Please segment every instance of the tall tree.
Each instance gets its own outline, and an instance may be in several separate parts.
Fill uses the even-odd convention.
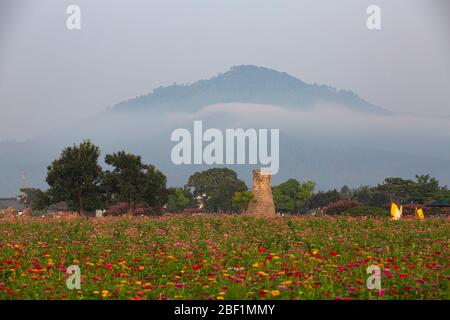
[[[415,178],[416,178],[415,185],[411,190],[410,201],[418,203],[423,203],[428,201],[433,200],[433,196],[441,189],[439,181],[436,178],[432,177],[428,174],[424,175],[416,175]]]
[[[58,159],[54,160],[49,167],[46,180],[49,186],[49,193],[54,201],[66,201],[70,208],[84,214],[86,210],[93,210],[97,208],[101,205],[99,184],[102,176],[102,169],[98,163],[100,152],[99,148],[93,144],[87,139],[80,144],[65,148]]]
[[[37,210],[46,210],[51,203],[51,200],[48,193],[37,188],[24,188],[26,189],[21,189],[21,200],[29,207],[34,211]]]
[[[112,171],[107,170],[104,175],[103,182],[103,187],[113,201],[114,202],[122,201],[127,203],[129,213],[133,212],[137,204],[144,204],[149,207],[161,208],[167,200],[168,195],[166,187],[166,177],[152,165],[144,164],[140,156],[121,151],[116,153],[106,155],[105,162],[113,167]]]
[[[195,207],[196,203],[194,198],[192,194],[189,190],[182,188],[171,188],[170,190],[170,194],[168,198],[167,209],[170,212],[181,212],[185,209],[187,208],[191,208]]]
[[[203,202],[205,209],[211,212],[218,212],[222,211],[229,212],[233,210],[232,198],[235,192],[247,191],[247,187],[243,181],[237,178],[236,172],[227,168],[213,168],[202,172],[198,172],[190,176],[186,187],[193,193],[194,197],[198,198]]]
[[[146,165],[145,175],[144,186],[142,194],[142,200],[144,204],[148,207],[152,208],[153,212],[159,212],[163,206],[167,204],[168,198],[170,194],[169,190],[167,188],[167,179],[165,175],[160,171],[156,169],[153,165]]]
[[[235,192],[232,199],[232,203],[235,208],[241,212],[244,212],[247,208],[250,202],[254,197],[253,193],[249,191],[245,191],[241,192]]]
[[[280,212],[289,213],[298,213],[302,211],[305,207],[307,203],[311,198],[313,194],[315,187],[315,182],[311,181],[306,181],[300,182],[295,179],[290,179],[285,182],[278,185],[273,188],[273,194],[276,210]]]

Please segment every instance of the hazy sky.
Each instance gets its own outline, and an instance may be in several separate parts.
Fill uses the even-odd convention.
[[[87,116],[96,114],[109,105],[148,92],[160,85],[191,82],[224,72],[234,65],[254,64],[287,72],[305,81],[327,84],[343,89],[352,90],[368,101],[394,111],[434,115],[450,115],[450,0],[340,0],[215,0],[160,0],[156,1],[118,0],[0,0],[0,140],[33,138]],[[382,31],[369,31],[366,27],[366,9],[371,3],[381,7]],[[82,30],[72,32],[66,28],[66,9],[72,3],[81,7]]]

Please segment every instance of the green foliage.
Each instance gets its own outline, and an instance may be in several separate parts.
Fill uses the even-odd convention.
[[[250,202],[254,197],[252,192],[248,191],[244,191],[242,192],[235,192],[232,199],[232,205],[241,212],[245,211],[247,208]]]
[[[102,169],[98,163],[100,152],[99,148],[91,143],[88,139],[80,144],[65,148],[58,159],[54,160],[48,168],[46,181],[50,187],[49,194],[53,201],[66,201],[71,209],[83,213],[90,210],[94,210],[101,206],[101,198],[99,185],[102,177]]]
[[[137,204],[144,204],[149,207],[159,209],[167,202],[169,194],[166,187],[166,177],[152,165],[143,164],[140,156],[121,151],[116,153],[106,155],[105,162],[114,167],[112,171],[106,171],[103,180],[103,186],[109,198],[115,201],[122,201],[128,203],[128,211],[132,213]]]
[[[51,200],[49,195],[48,192],[45,192],[40,189],[36,188],[27,188],[25,189],[21,189],[21,192],[20,197],[24,204],[28,206],[34,211],[46,210],[51,203]]]
[[[194,198],[190,191],[186,189],[180,188],[170,188],[169,190],[170,194],[168,198],[167,209],[170,212],[181,212],[185,209],[187,208],[191,208],[195,207],[196,203]]]
[[[327,206],[331,203],[338,201],[340,198],[340,194],[336,189],[325,192],[320,191],[316,194],[313,195],[309,202],[308,209],[310,209],[323,208]]]
[[[332,203],[326,207],[326,214],[333,215],[338,215],[351,208],[361,206],[360,202],[356,200],[339,200],[338,202]]]
[[[289,213],[298,213],[302,211],[307,203],[312,197],[315,186],[315,182],[311,181],[300,182],[294,179],[289,179],[289,180],[273,188],[273,196],[276,209],[278,212]]]
[[[345,209],[342,213],[343,215],[354,216],[370,216],[387,217],[389,216],[389,212],[385,209],[379,207],[373,206],[366,206],[362,205],[364,206],[357,206]]]
[[[416,180],[404,179],[396,177],[397,178],[387,178],[382,184],[378,185],[377,189],[388,196],[390,200],[402,203],[408,203],[412,202],[417,203],[424,203],[435,199],[433,198],[435,194],[442,190],[437,179],[428,175],[415,175]]]
[[[450,190],[446,189],[447,188],[442,188],[442,189],[434,193],[432,197],[434,199],[432,200],[441,201],[450,201]]]
[[[412,188],[409,201],[417,203],[424,203],[428,201],[433,200],[433,195],[437,193],[437,192],[441,190],[439,182],[436,178],[432,177],[428,174],[426,175],[416,175],[416,181],[413,188]]]
[[[232,198],[235,192],[246,191],[247,187],[243,181],[237,178],[236,172],[227,168],[213,168],[202,172],[198,172],[190,176],[186,188],[190,190],[194,196],[199,198],[204,205],[205,209],[211,212],[229,212],[233,211]]]
[[[353,198],[360,201],[368,206],[377,207],[388,207],[390,203],[389,196],[385,193],[381,191],[376,187],[362,186],[353,191]]]

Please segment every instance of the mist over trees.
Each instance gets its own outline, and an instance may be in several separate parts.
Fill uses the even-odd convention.
[[[181,213],[187,210],[199,210],[212,213],[235,213],[245,211],[253,196],[245,182],[239,179],[236,172],[228,168],[213,168],[192,174],[189,178],[184,187],[168,187],[166,176],[153,165],[143,163],[141,156],[121,151],[105,155],[105,163],[109,166],[105,171],[99,164],[100,148],[86,140],[79,144],[67,147],[61,152],[60,156],[49,165],[46,180],[49,186],[47,191],[34,188],[21,189],[21,199],[31,210],[46,210],[52,203],[65,202],[69,208],[82,214],[95,210],[106,209],[119,205],[122,209],[119,213],[159,214],[163,212]],[[376,213],[385,214],[391,202],[422,205],[435,201],[450,202],[450,190],[429,174],[415,176],[413,180],[395,177],[386,178],[382,183],[375,186],[364,185],[353,189],[345,186],[339,190],[315,191],[316,183],[312,180],[300,181],[292,178],[280,184],[273,186],[272,190],[276,211],[285,214],[302,214],[318,212],[333,214],[349,213],[354,214]]]

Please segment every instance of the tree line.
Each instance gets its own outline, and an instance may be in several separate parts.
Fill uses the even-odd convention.
[[[23,190],[24,200],[34,210],[45,210],[53,203],[64,201],[71,210],[81,213],[100,209],[107,209],[119,203],[126,203],[127,212],[133,213],[137,207],[144,208],[145,214],[157,214],[164,211],[177,212],[200,209],[207,212],[242,212],[254,197],[243,180],[238,179],[236,172],[227,168],[214,168],[191,175],[184,187],[171,188],[167,186],[166,176],[152,165],[143,163],[141,156],[121,151],[106,155],[104,159],[109,168],[105,170],[99,165],[100,149],[87,139],[78,145],[69,146],[62,151],[59,157],[48,166],[46,180],[49,187],[47,191],[31,188]],[[387,208],[392,201],[399,203],[414,203],[421,204],[436,200],[450,201],[450,190],[445,186],[441,186],[437,179],[428,175],[417,175],[414,180],[399,178],[388,178],[376,186],[363,186],[353,189],[344,186],[339,190],[315,191],[316,185],[315,181],[299,181],[293,178],[272,188],[276,211],[281,213],[300,214],[319,208],[324,208],[343,200],[356,201],[363,206]]]

